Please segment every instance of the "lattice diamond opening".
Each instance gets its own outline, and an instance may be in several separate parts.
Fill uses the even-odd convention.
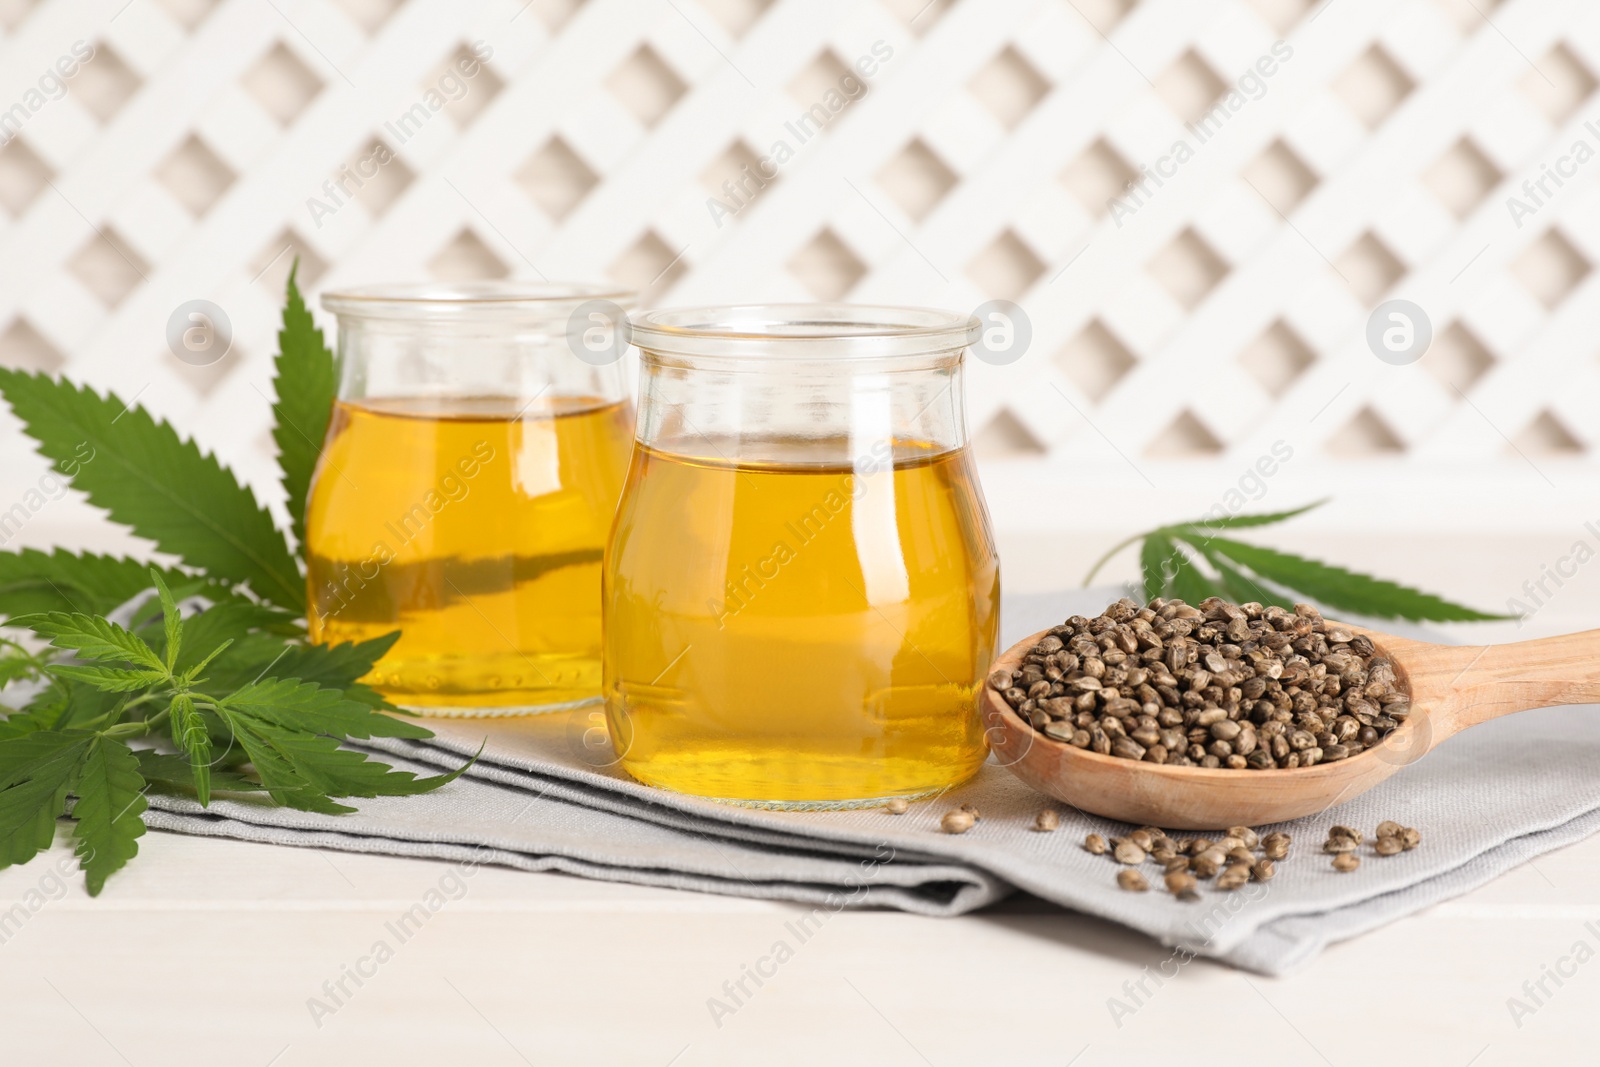
[[[1415,87],[1414,81],[1381,46],[1373,45],[1333,82],[1334,92],[1355,115],[1370,129],[1375,129],[1396,110]]]
[[[249,271],[256,284],[266,291],[274,302],[283,300],[289,273],[298,257],[299,266],[296,276],[298,287],[303,291],[312,290],[328,268],[327,262],[313,250],[291,230],[283,230],[258,252],[249,266]]]
[[[1325,444],[1325,449],[1333,455],[1350,458],[1367,458],[1404,452],[1404,442],[1371,407],[1365,407],[1344,426],[1329,437]]]
[[[699,6],[709,12],[732,37],[737,38],[744,36],[766,12],[773,0],[699,0]]]
[[[699,179],[702,186],[734,215],[752,203],[777,182],[778,176],[774,164],[762,168],[760,156],[743,140],[735,140],[718,157],[701,172]]]
[[[508,266],[485,242],[469,229],[464,228],[434,256],[428,265],[428,272],[436,279],[453,282],[486,280],[504,278],[510,273]]]
[[[608,273],[614,280],[647,298],[667,291],[688,270],[683,260],[684,250],[675,251],[653,231],[649,231],[640,238],[611,265]]]
[[[231,376],[236,369],[246,364],[246,358],[236,344],[222,359],[212,363],[198,366],[189,365],[178,360],[168,351],[163,350],[153,359],[166,361],[175,375],[181,379],[203,399],[210,397],[225,380]]]
[[[137,92],[142,83],[141,79],[107,43],[95,42],[93,59],[81,66],[78,74],[67,83],[69,92],[92,114],[103,124],[109,122]]]
[[[1137,4],[1139,0],[1073,0],[1070,6],[1080,16],[1102,34],[1108,34],[1118,25]]]
[[[161,7],[186,29],[193,30],[209,15],[216,5],[217,0],[158,0]]]
[[[1007,409],[1001,409],[985,424],[973,438],[973,448],[979,456],[986,459],[1031,458],[1045,455],[1048,447],[1017,416]]]
[[[1195,122],[1207,113],[1227,89],[1226,83],[1192,48],[1170,65],[1158,76],[1154,84],[1156,93],[1173,112],[1186,122]]]
[[[296,119],[323,89],[323,80],[279,41],[264,55],[241,80],[242,86],[280,126],[287,126]]]
[[[1511,440],[1512,450],[1528,455],[1556,458],[1568,458],[1580,455],[1585,451],[1584,445],[1560,419],[1547,409],[1539,413],[1530,423]]]
[[[1015,48],[1008,45],[968,82],[969,91],[1007,130],[1014,129],[1048,93],[1050,85],[1043,75]]]
[[[1465,219],[1500,182],[1503,176],[1498,167],[1467,138],[1462,138],[1423,173],[1423,182],[1445,206],[1459,218]]]
[[[526,9],[531,10],[540,21],[552,32],[557,31],[582,8],[586,0],[530,0]],[[519,17],[514,15],[512,21]]]
[[[0,365],[14,369],[51,374],[58,373],[65,362],[65,356],[24,319],[18,318],[0,337]]]
[[[1011,231],[1007,230],[968,263],[966,273],[989,296],[1018,302],[1044,272],[1046,265],[1034,251]]]
[[[1356,240],[1334,263],[1336,271],[1364,303],[1373,304],[1405,274],[1405,266],[1374,233],[1369,231]]]
[[[1096,217],[1106,215],[1112,200],[1121,194],[1138,175],[1134,168],[1101,137],[1077,156],[1062,173],[1060,180],[1089,213]]]
[[[1183,410],[1159,433],[1149,441],[1144,450],[1144,455],[1150,458],[1173,459],[1195,458],[1216,455],[1224,450],[1224,442],[1196,416],[1188,410]]]
[[[488,64],[480,61],[464,43],[456,49],[448,59],[424,78],[423,85],[436,88],[452,73],[465,89],[455,98],[446,97],[445,110],[459,127],[463,129],[471,125],[501,91],[504,83]],[[476,70],[470,78],[464,75],[463,70]]]
[[[913,220],[920,222],[937,206],[958,182],[958,176],[921,139],[915,139],[905,147],[879,171],[876,181],[889,196]]]
[[[97,235],[91,238],[69,262],[67,269],[106,307],[115,307],[145,279],[148,266],[143,260],[112,227],[103,227]]]
[[[199,138],[192,134],[171,153],[155,172],[156,179],[194,216],[202,217],[236,180],[233,171]]]
[[[1179,304],[1188,309],[1194,308],[1222,281],[1229,271],[1227,263],[1192,229],[1187,229],[1172,241],[1146,265],[1146,270]]]
[[[667,114],[687,90],[686,82],[648,45],[643,45],[611,73],[605,84],[613,96],[646,128],[652,127]]]
[[[361,184],[356,188],[356,197],[375,218],[381,218],[391,206],[411,185],[416,175],[389,146],[377,137],[368,142],[345,163],[346,172]]]
[[[1319,183],[1316,174],[1283,140],[1277,140],[1252,161],[1242,172],[1243,179],[1279,213],[1288,216]]]
[[[1056,364],[1077,387],[1095,403],[1099,403],[1137,364],[1136,357],[1097,319],[1082,330],[1060,350],[1055,359]]]
[[[566,218],[599,183],[599,175],[558,135],[551,138],[527,160],[515,175],[517,183],[546,215],[556,222]]]
[[[333,0],[333,2],[370,36],[387,23],[405,0]]]
[[[852,104],[870,91],[870,83],[858,78],[853,70],[830,50],[823,50],[786,85],[787,94],[807,110],[809,116],[796,121],[808,134],[825,126]]]
[[[1263,19],[1281,35],[1286,35],[1291,28],[1300,22],[1315,5],[1318,0],[1249,0],[1251,6],[1260,14]]]
[[[0,25],[9,31],[13,29],[25,19],[39,0],[0,0]]]
[[[1459,321],[1452,323],[1437,336],[1420,363],[1439,381],[1446,386],[1464,393],[1471,389],[1494,365],[1494,358],[1484,345]]]
[[[1435,5],[1443,11],[1455,24],[1462,33],[1469,34],[1483,29],[1489,25],[1488,16],[1494,12],[1499,5],[1500,0],[1434,0]]]
[[[12,216],[20,216],[54,175],[52,170],[29,146],[25,140],[14,138],[0,150],[0,204]]]
[[[881,0],[882,5],[897,17],[918,35],[926,34],[959,0]]]
[[[1239,363],[1264,390],[1275,399],[1280,397],[1309,369],[1316,359],[1314,351],[1280,319],[1248,345],[1239,355]]]
[[[843,298],[867,272],[867,265],[830,229],[825,229],[798,251],[788,264],[788,270],[811,293],[819,300],[828,301]]]
[[[1592,73],[1563,42],[1550,51],[1519,83],[1519,88],[1549,119],[1554,126],[1564,124],[1596,90],[1597,82]]]
[[[1556,230],[1550,230],[1531,244],[1511,264],[1511,271],[1524,287],[1548,308],[1553,309],[1592,271],[1592,264],[1569,240]]]

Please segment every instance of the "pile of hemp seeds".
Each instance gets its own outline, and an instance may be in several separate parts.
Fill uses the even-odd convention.
[[[1154,599],[1142,608],[1125,597],[1094,618],[1074,616],[1048,632],[1022,660],[1019,671],[995,670],[987,682],[1033,729],[1054,740],[1113,757],[1176,766],[1259,770],[1294,769],[1350,758],[1370,748],[1403,723],[1411,711],[1410,696],[1397,680],[1393,662],[1380,654],[1369,638],[1326,621],[1314,606],[1299,603],[1293,610],[1251,602],[1237,605],[1212,596],[1194,607],[1178,599]]]

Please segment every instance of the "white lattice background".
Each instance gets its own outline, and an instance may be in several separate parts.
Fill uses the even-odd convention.
[[[20,0],[0,0],[0,109],[18,101],[75,41],[93,42],[97,55],[0,150],[0,362],[64,372],[135,397],[208,443],[260,484],[271,484],[267,402],[277,307],[293,254],[310,288],[408,277],[616,278],[661,303],[838,298],[971,307],[990,297],[1018,301],[1034,325],[1030,352],[1010,367],[974,366],[969,410],[1001,529],[1124,529],[1209,506],[1279,439],[1296,455],[1270,483],[1269,502],[1286,505],[1328,489],[1347,495],[1346,525],[1576,526],[1595,490],[1600,160],[1586,165],[1518,228],[1505,201],[1580,140],[1599,148],[1600,7],[1572,0],[824,0]],[[1168,150],[1281,37],[1294,53],[1132,217],[1108,218],[1106,201]],[[202,297],[223,306],[235,325],[235,350],[213,367],[189,368],[165,350],[164,325],[175,306]],[[1414,300],[1431,316],[1437,341],[1420,365],[1389,367],[1365,347],[1367,314],[1391,296]],[[879,41],[893,50],[864,93],[803,146],[785,129]],[[465,92],[401,145],[390,129],[476,40],[494,51]],[[706,199],[781,138],[797,149],[773,182],[723,226],[713,222]],[[306,202],[382,140],[398,157],[332,216],[316,219]],[[40,471],[8,429],[3,480],[9,500]]]

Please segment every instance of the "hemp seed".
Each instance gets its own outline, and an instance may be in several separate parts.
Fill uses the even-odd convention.
[[[1360,864],[1360,858],[1352,851],[1350,852],[1342,852],[1334,856],[1332,863],[1334,869],[1342,873],[1347,873],[1355,870]]]
[[[941,820],[941,828],[943,832],[950,834],[962,834],[971,829],[976,823],[976,819],[971,813],[957,809],[946,813]]]
[[[887,802],[885,806],[887,813],[894,815],[901,815],[906,813],[909,808],[908,802],[903,798],[893,798]]]
[[[1053,832],[1059,828],[1060,822],[1058,811],[1051,809],[1042,809],[1037,813],[1034,824],[1034,830],[1040,832]]]
[[[1124,890],[1135,892],[1143,892],[1148,890],[1149,886],[1147,880],[1138,870],[1131,868],[1126,868],[1119,871],[1117,877],[1117,884]]]
[[[1114,853],[1115,858],[1118,862],[1128,865],[1136,865],[1144,862],[1146,858],[1146,852],[1130,839],[1124,839],[1115,846]]]
[[[1093,855],[1104,855],[1108,850],[1108,845],[1104,838],[1099,834],[1091,833],[1085,837],[1084,848]]]

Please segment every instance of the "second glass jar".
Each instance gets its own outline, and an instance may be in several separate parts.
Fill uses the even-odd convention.
[[[966,437],[961,376],[963,355],[981,327],[972,317],[924,309],[806,305],[668,310],[635,316],[632,339],[641,357],[640,409],[633,460],[607,551],[604,575],[604,689],[609,729],[623,768],[648,784],[725,800],[779,807],[846,807],[932,793],[970,778],[987,754],[975,700],[998,636],[998,559]]]

